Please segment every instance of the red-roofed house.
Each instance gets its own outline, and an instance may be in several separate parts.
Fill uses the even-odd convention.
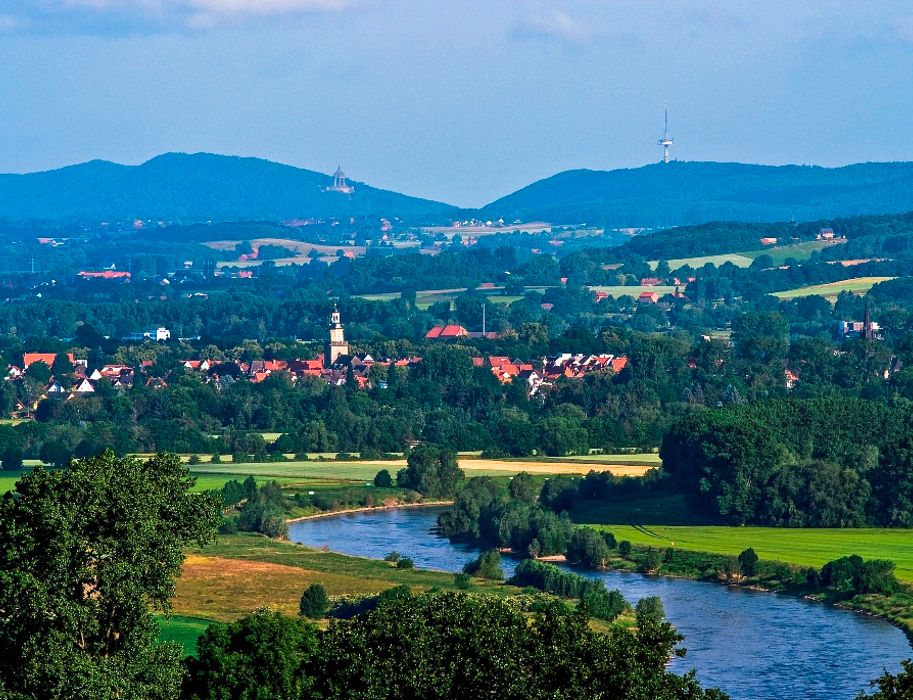
[[[427,332],[425,336],[426,339],[442,339],[468,337],[469,333],[463,326],[455,324],[447,324],[445,325],[439,325],[434,327]]]
[[[52,366],[56,358],[56,353],[24,353],[23,358],[23,368],[26,369],[32,364],[38,362],[42,362],[49,367]],[[68,353],[67,356],[71,364],[75,364],[75,358],[72,353]]]
[[[106,270],[102,271],[80,271],[77,275],[84,279],[104,279],[108,280],[119,279],[124,279],[129,280],[131,277],[131,273],[126,271]]]
[[[642,292],[638,298],[638,303],[645,304],[653,304],[657,303],[659,299],[659,295],[655,292]]]
[[[640,283],[641,286],[656,286],[661,284],[662,280],[658,278],[652,277],[644,277],[646,278],[641,278]]]

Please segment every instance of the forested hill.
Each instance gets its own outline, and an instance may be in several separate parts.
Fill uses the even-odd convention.
[[[127,166],[99,160],[45,172],[0,175],[0,217],[9,219],[84,220],[162,219],[185,222],[252,219],[279,219],[375,215],[420,221],[446,217],[452,207],[443,203],[416,198],[354,182],[355,193],[325,192],[323,188],[332,184],[332,178],[324,174],[260,159],[204,154],[171,154],[156,157],[138,166]]]
[[[577,170],[567,171],[537,182],[485,206],[481,211],[484,216],[494,218],[551,221],[557,223],[588,223],[613,227],[663,227],[694,224],[719,220],[759,221],[812,220],[838,216],[893,213],[913,210],[913,162],[865,163],[836,168],[791,165],[775,166],[706,162],[674,162],[653,164],[639,168],[608,171]]]

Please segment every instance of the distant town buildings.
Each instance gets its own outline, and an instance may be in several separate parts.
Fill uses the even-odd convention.
[[[142,342],[149,340],[156,342],[165,342],[171,339],[171,333],[169,329],[165,327],[157,327],[134,332],[124,337],[123,340],[127,342]]]

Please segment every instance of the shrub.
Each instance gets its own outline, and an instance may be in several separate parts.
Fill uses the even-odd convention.
[[[414,568],[414,562],[412,558],[408,557],[404,557],[399,559],[396,563],[396,568],[401,569],[410,569]]]
[[[646,552],[637,569],[643,573],[655,573],[661,565],[661,556],[659,550],[649,547]]]
[[[299,609],[299,614],[309,618],[321,618],[325,616],[329,607],[329,599],[324,586],[318,583],[312,583],[303,593],[300,600]]]
[[[201,458],[196,454],[191,454],[188,460],[188,464],[191,465],[199,465],[201,462]]]
[[[239,531],[237,518],[224,518],[218,528],[219,534],[235,534]]]
[[[384,556],[384,561],[390,562],[392,563],[396,563],[402,558],[400,553],[396,552],[397,551],[393,551]]]
[[[583,603],[590,616],[610,621],[615,619],[628,605],[618,590],[608,591],[602,581],[588,579],[576,573],[563,571],[552,564],[531,560],[523,560],[518,566],[509,584],[519,586],[527,586],[566,598],[577,598]]]
[[[619,543],[618,548],[619,554],[624,558],[629,558],[631,554],[632,550],[632,544],[628,540],[624,540]]]
[[[462,572],[454,574],[454,586],[458,589],[462,590],[466,590],[470,589],[471,585],[471,577],[469,574]]]
[[[501,564],[501,555],[495,550],[488,550],[484,552],[475,560],[466,564],[464,568],[464,572],[480,578],[495,580],[503,580],[505,577]]]
[[[211,458],[211,463],[214,464],[221,464],[222,460],[221,459],[221,455],[218,453],[214,453]]]
[[[344,452],[339,452],[335,457],[336,460],[341,461],[351,461],[353,458],[351,454]]]
[[[759,558],[755,551],[751,547],[741,552],[738,557],[738,561],[741,572],[746,576],[753,576],[756,572]]]
[[[387,469],[383,469],[378,472],[374,478],[374,486],[380,488],[391,488],[393,485],[393,479],[390,473]]]

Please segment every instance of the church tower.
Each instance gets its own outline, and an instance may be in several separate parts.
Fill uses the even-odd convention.
[[[340,356],[349,354],[349,347],[344,336],[344,327],[341,323],[340,314],[334,302],[334,309],[331,315],[329,327],[329,337],[325,344],[324,361],[324,366],[328,368],[332,366]]]

